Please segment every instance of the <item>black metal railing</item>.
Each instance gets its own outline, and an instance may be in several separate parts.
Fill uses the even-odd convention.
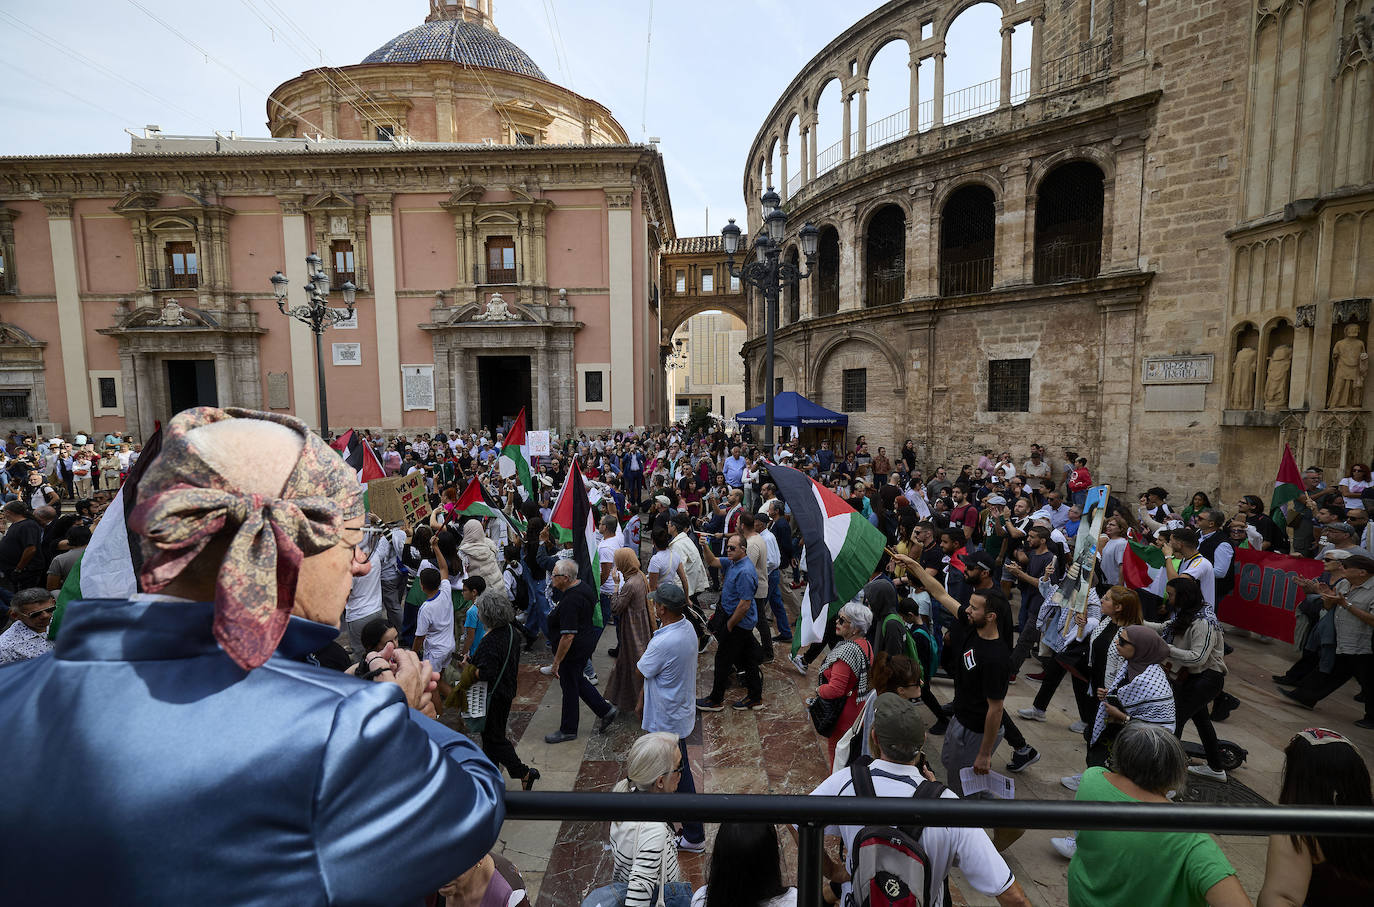
[[[992,288],[993,281],[994,261],[991,257],[943,263],[940,268],[940,296],[949,296],[985,292]]]
[[[905,290],[904,265],[894,268],[877,269],[869,274],[867,283],[866,304],[870,307],[897,303],[903,299]]]
[[[818,287],[815,302],[815,315],[820,316],[833,314],[839,311],[839,291],[838,282],[831,284],[825,281],[821,281]]]
[[[1111,45],[1109,41],[1042,62],[1040,81],[1041,93],[1059,91],[1106,75],[1110,72],[1111,54]]]
[[[1052,242],[1036,246],[1034,264],[1034,283],[1043,284],[1096,277],[1100,271],[1101,261],[1101,239],[1088,242]]]
[[[345,283],[350,282],[357,286],[357,275],[355,270],[342,270],[334,268],[325,269],[329,277],[329,287],[331,291],[337,291],[342,290]]]
[[[198,287],[198,273],[194,270],[179,269],[168,267],[160,269],[150,269],[148,273],[148,287],[153,290],[180,289],[194,289]]]
[[[616,793],[566,792],[507,792],[505,799],[507,819],[545,821],[649,821],[758,822],[796,824],[798,835],[798,906],[817,907],[821,904],[821,858],[824,830],[828,825],[911,824],[941,827],[1161,831],[1184,831],[1239,835],[1297,834],[1374,837],[1374,808],[1311,806],[1219,806],[1211,804],[1173,804],[1043,801],[828,797],[742,794],[679,794],[663,797]]]
[[[475,264],[473,268],[473,282],[477,285],[514,285],[523,279],[523,265],[507,268],[495,268],[481,264]]]

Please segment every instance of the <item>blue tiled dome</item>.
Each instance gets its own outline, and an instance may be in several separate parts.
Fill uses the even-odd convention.
[[[448,19],[427,22],[396,37],[366,57],[363,64],[441,61],[497,69],[547,80],[546,76],[526,53],[511,42],[485,27],[458,19]]]

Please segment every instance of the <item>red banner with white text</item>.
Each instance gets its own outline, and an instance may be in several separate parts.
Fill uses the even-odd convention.
[[[1324,571],[1322,561],[1245,548],[1235,552],[1234,590],[1218,603],[1218,618],[1227,624],[1290,643],[1294,641],[1297,605],[1307,595],[1298,583],[1302,579],[1314,579]]]

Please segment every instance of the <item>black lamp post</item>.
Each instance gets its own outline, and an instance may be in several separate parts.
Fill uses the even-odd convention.
[[[765,448],[770,458],[774,456],[774,340],[780,291],[783,282],[810,278],[818,248],[819,230],[807,221],[799,231],[800,247],[807,263],[805,272],[781,259],[782,245],[787,229],[787,217],[780,207],[780,198],[771,185],[761,198],[764,229],[755,240],[755,260],[737,268],[733,259],[740,246],[741,230],[733,219],[721,230],[729,275],[759,290],[764,294],[766,310],[765,400]]]
[[[326,328],[353,318],[357,289],[351,281],[345,282],[341,288],[346,311],[329,306],[330,278],[321,268],[322,260],[316,252],[305,258],[309,280],[304,288],[309,295],[309,304],[287,308],[289,280],[279,270],[271,279],[278,307],[281,313],[306,324],[314,335],[317,369],[318,396],[321,438],[328,440],[329,435],[327,407],[327,398],[322,347],[322,334]]]

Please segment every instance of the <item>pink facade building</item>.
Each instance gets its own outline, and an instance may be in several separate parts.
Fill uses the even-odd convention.
[[[526,406],[532,427],[569,431],[665,422],[657,280],[660,248],[675,235],[662,158],[654,146],[632,144],[606,108],[548,81],[531,59],[494,30],[490,0],[431,0],[426,22],[385,44],[357,66],[309,71],[279,87],[267,102],[269,139],[171,137],[150,129],[126,154],[0,158],[0,429],[41,424],[51,431],[126,431],[142,437],[183,407],[209,403],[291,412],[318,425],[316,355],[310,330],[279,312],[269,279],[280,269],[290,280],[289,305],[305,303],[305,257],[318,252],[335,291],[348,280],[358,287],[356,317],[323,335],[330,426],[412,431],[498,425]]]

